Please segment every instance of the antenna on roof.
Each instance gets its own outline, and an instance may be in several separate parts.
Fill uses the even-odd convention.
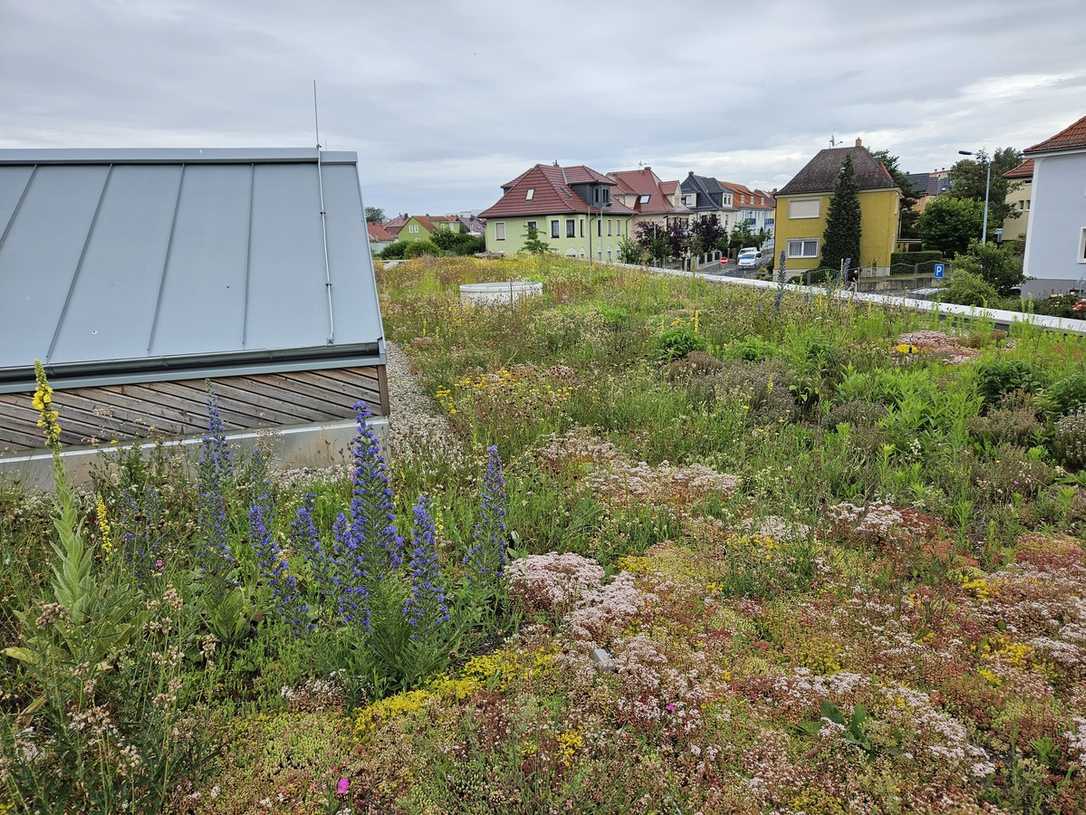
[[[830,147],[835,147],[836,145],[835,134],[831,133],[831,137],[829,141]]]
[[[313,83],[313,98],[314,120],[315,137],[316,147],[319,153],[321,146],[319,132],[318,105],[317,86],[317,82],[314,78]]]

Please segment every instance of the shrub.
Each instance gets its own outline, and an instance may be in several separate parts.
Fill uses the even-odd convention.
[[[951,274],[949,284],[939,292],[939,300],[943,302],[969,306],[983,307],[996,305],[999,295],[995,288],[978,275],[965,270],[955,268]]]
[[[793,379],[787,368],[776,362],[753,363],[742,361],[734,361],[726,364],[713,378],[717,398],[727,395],[741,398],[747,404],[752,415],[767,422],[790,419],[795,415],[796,403],[793,393]]]
[[[1086,466],[1086,411],[1080,409],[1061,417],[1055,424],[1053,433],[1052,448],[1054,454],[1059,462],[1068,469],[1077,470]]]
[[[977,367],[977,387],[985,405],[992,405],[998,402],[1006,395],[1016,391],[1027,393],[1036,393],[1041,390],[1045,383],[1045,376],[1042,371],[1030,363],[1023,360],[1007,359],[994,359],[980,363]],[[1086,379],[1084,382],[1084,400],[1086,400]]]
[[[956,256],[954,263],[954,275],[965,273],[977,275],[994,288],[999,295],[1007,295],[1023,281],[1022,258],[992,243],[979,243],[974,241],[970,245],[966,254]]]
[[[407,246],[407,242],[401,241],[395,241],[387,246],[379,253],[379,257],[383,259],[403,259],[405,255],[405,250]]]
[[[778,350],[774,344],[757,335],[748,335],[732,342],[725,349],[725,355],[729,358],[756,362],[764,360],[775,355]]]
[[[823,415],[823,425],[830,428],[834,428],[841,424],[847,424],[853,427],[858,427],[875,425],[886,412],[886,407],[878,402],[860,398],[861,399],[852,399],[832,406]]]
[[[1041,428],[1034,409],[1020,400],[1006,399],[999,406],[994,408],[985,415],[972,417],[968,425],[970,434],[981,441],[995,445],[1005,444],[1024,447],[1028,447],[1033,444]]]
[[[659,335],[656,340],[656,357],[659,361],[668,362],[684,357],[694,351],[707,351],[707,344],[705,339],[686,325],[668,329]]]
[[[595,312],[607,325],[613,331],[619,331],[628,328],[630,324],[630,315],[627,309],[615,306],[611,306],[606,304],[601,304],[596,307]]]
[[[1086,316],[1086,299],[1079,294],[1059,294],[1031,301],[1034,313],[1043,315],[1074,319],[1081,319]]]
[[[929,203],[918,219],[917,229],[925,247],[939,250],[949,256],[966,250],[970,242],[980,236],[984,209],[983,202],[971,199],[945,195],[937,197]]]
[[[906,264],[911,265],[915,264],[937,262],[943,260],[944,255],[941,251],[935,250],[921,250],[923,251],[905,252],[895,252],[891,254],[890,259],[891,265]]]
[[[445,252],[454,255],[469,255],[485,250],[485,238],[442,228],[434,231],[430,239],[434,245]]]
[[[1044,401],[1050,413],[1055,416],[1062,416],[1070,413],[1086,405],[1086,372],[1077,371],[1053,383],[1044,395]]]
[[[1000,445],[993,450],[990,458],[974,455],[966,457],[972,480],[980,497],[993,503],[1008,503],[1016,495],[1031,497],[1052,481],[1054,474],[1050,466],[1036,457],[1033,452],[1015,446]]]
[[[413,241],[408,243],[403,254],[404,258],[415,258],[425,256],[439,256],[443,253],[436,244],[429,240]]]

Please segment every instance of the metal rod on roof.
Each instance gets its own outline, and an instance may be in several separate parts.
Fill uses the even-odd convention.
[[[317,89],[317,82],[314,78],[313,86],[314,120],[316,143],[318,178],[324,271],[325,275],[325,286],[328,312],[329,328],[327,343],[332,345],[335,340],[335,333],[333,299],[333,288],[328,249],[326,217],[325,200],[323,186],[323,179],[318,112]]]

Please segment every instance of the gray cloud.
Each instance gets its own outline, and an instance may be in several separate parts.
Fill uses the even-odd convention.
[[[0,1],[0,146],[295,146],[313,143],[310,80],[320,81],[322,139],[331,147],[358,150],[366,202],[395,210],[439,212],[490,205],[504,182],[537,161],[585,162],[603,171],[650,164],[663,176],[678,177],[690,169],[765,188],[783,185],[832,134],[899,153],[904,168],[918,171],[951,164],[958,149],[1033,144],[1086,113],[1086,54],[1081,45],[1086,9],[1081,0],[914,2],[904,4],[787,0],[747,4],[711,2],[534,3],[508,2],[321,3],[85,0],[32,3]]]

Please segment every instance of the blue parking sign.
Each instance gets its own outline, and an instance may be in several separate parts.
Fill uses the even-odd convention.
[[[933,277],[937,279],[941,279],[944,277],[945,267],[945,263],[935,263],[933,266]]]

